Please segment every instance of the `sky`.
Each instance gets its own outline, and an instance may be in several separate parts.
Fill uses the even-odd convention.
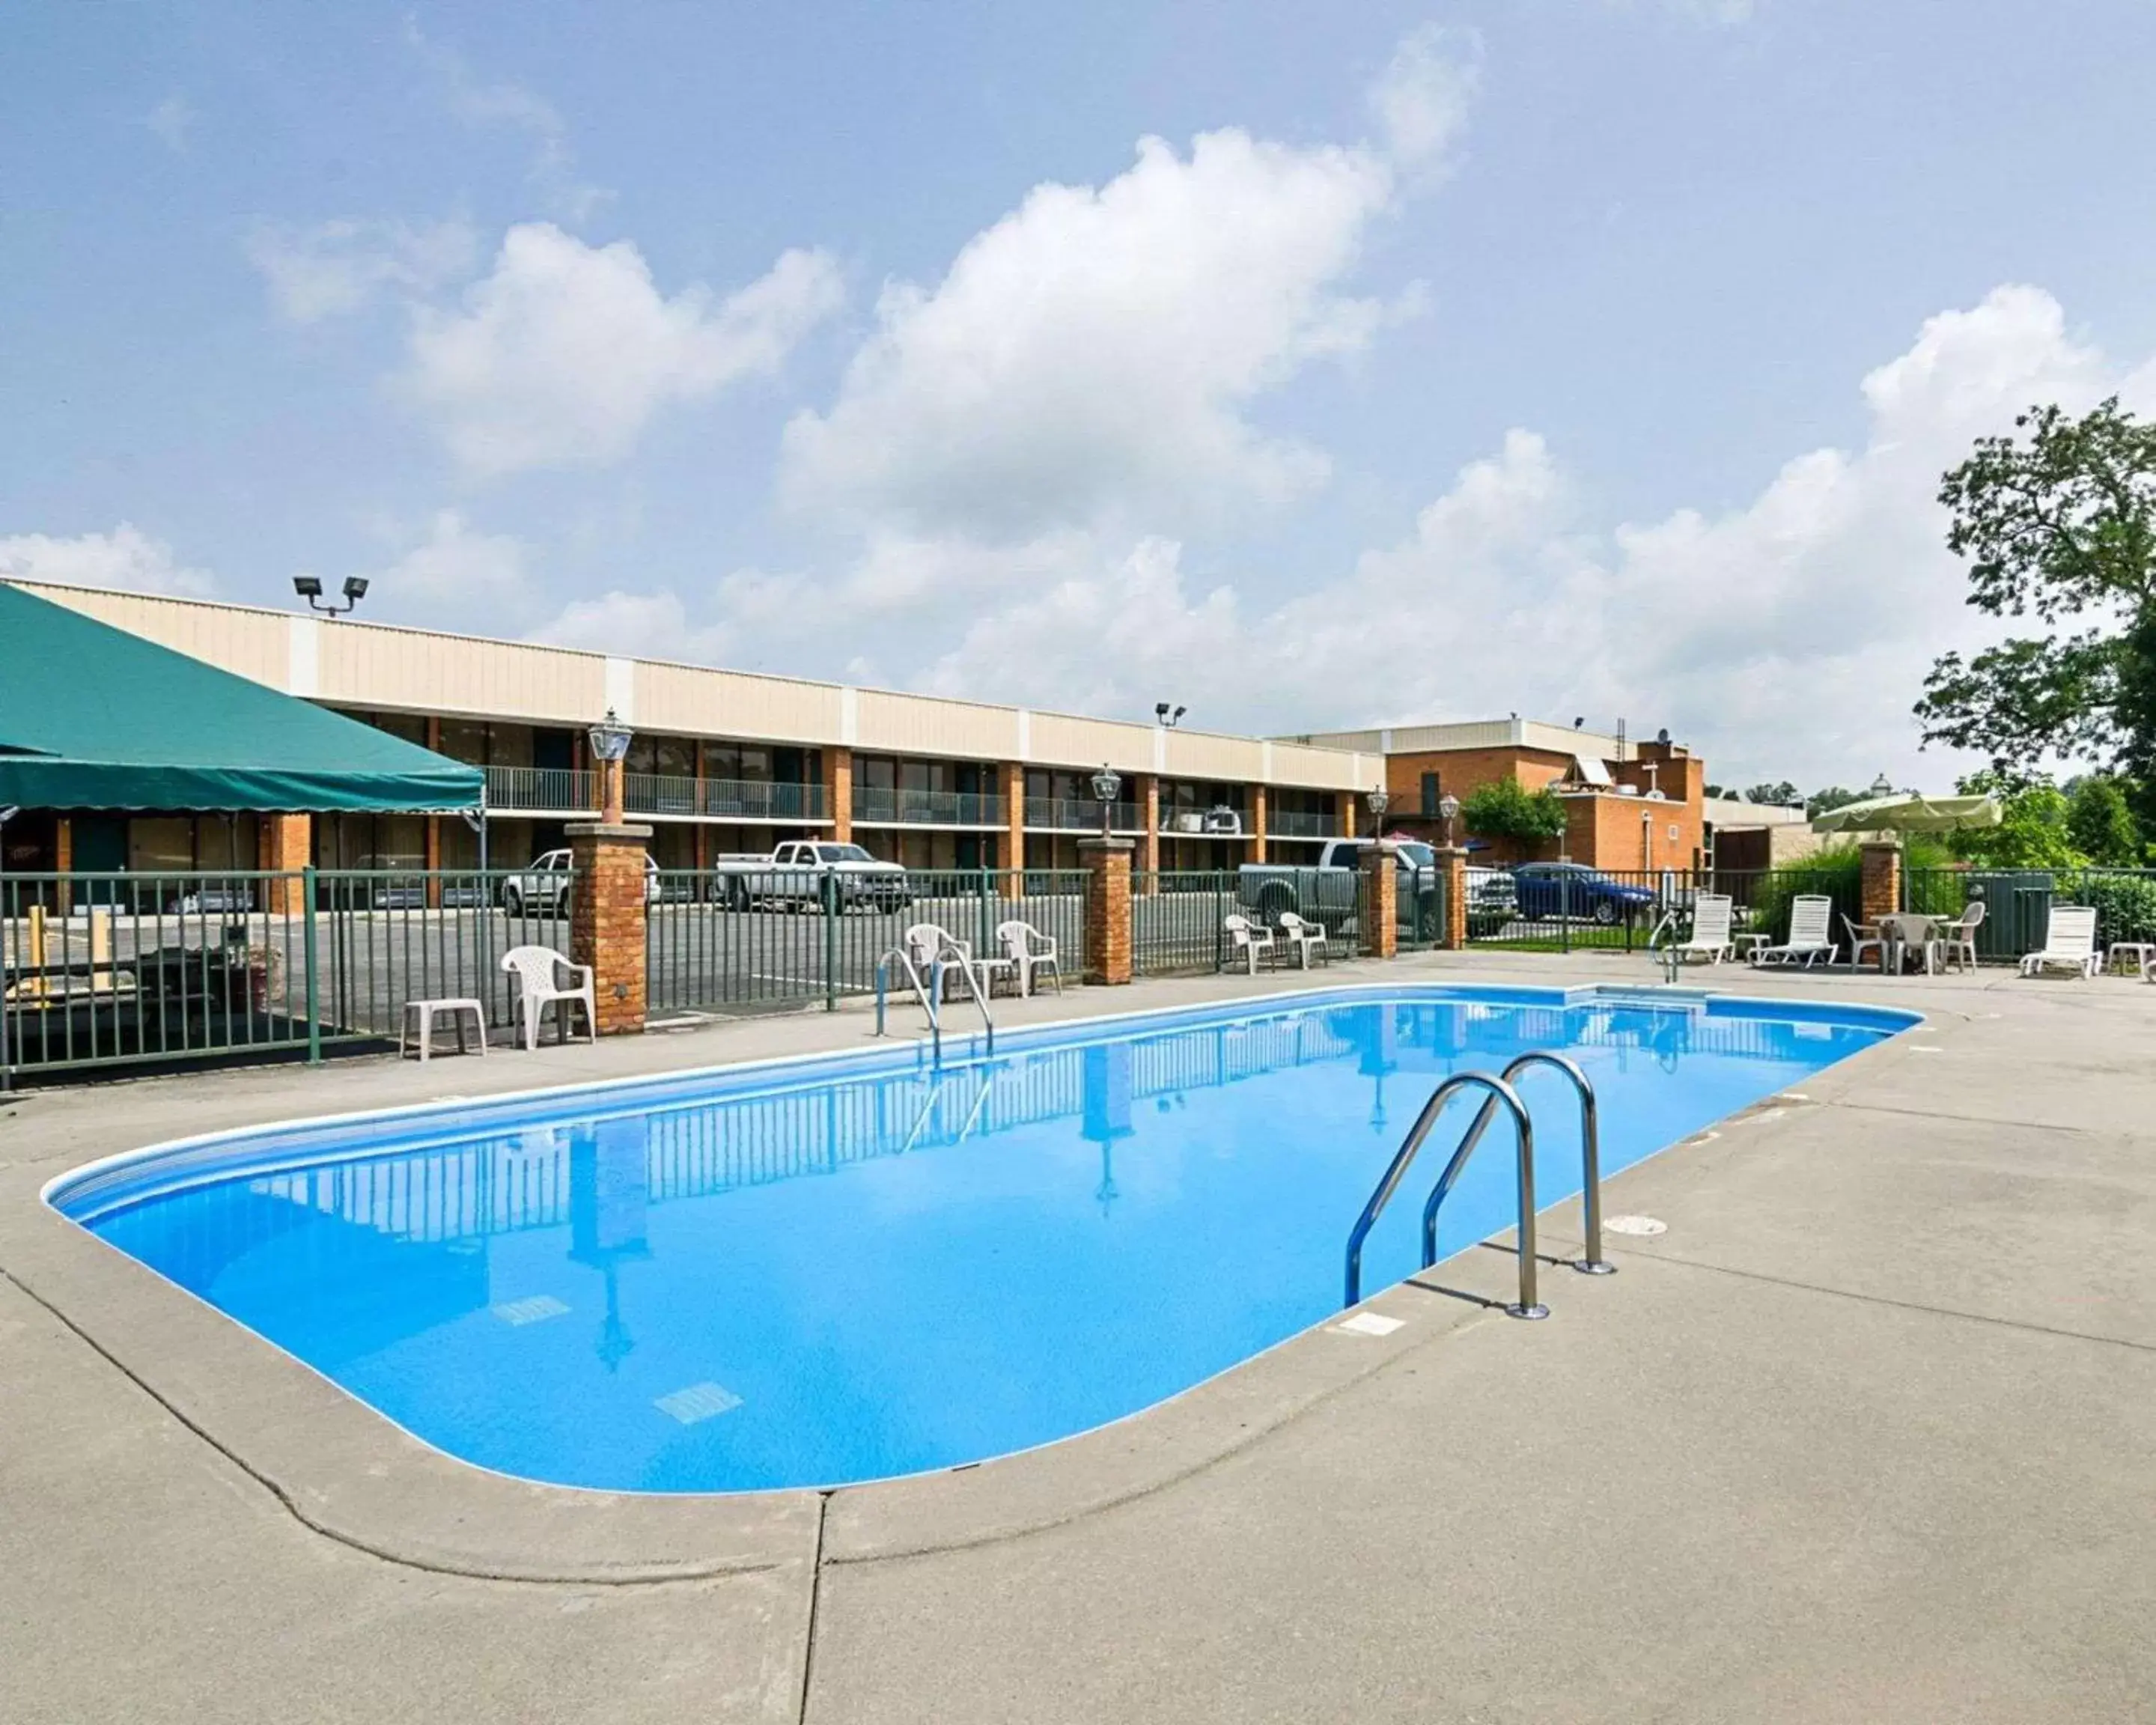
[[[2005,632],[1967,606],[1936,498],[1940,472],[2035,402],[2156,403],[2156,198],[2146,123],[2156,23],[2150,0],[1558,0],[889,4],[198,4],[123,8],[23,0],[0,23],[11,91],[0,136],[0,573],[289,605],[295,574],[369,577],[368,618],[1139,719],[1169,699],[1194,726],[1270,734],[1510,713],[1676,736],[1722,781],[1943,786],[1970,762],[1920,742],[1910,710],[1933,659]]]

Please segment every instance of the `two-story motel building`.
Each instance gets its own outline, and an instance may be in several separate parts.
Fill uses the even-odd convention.
[[[490,863],[512,867],[560,843],[565,824],[590,818],[599,800],[585,733],[609,709],[635,731],[624,784],[627,814],[653,828],[652,852],[663,868],[702,868],[723,854],[763,850],[783,838],[829,836],[918,868],[1074,867],[1078,839],[1101,826],[1091,778],[1104,762],[1122,777],[1111,829],[1132,839],[1137,870],[1218,869],[1255,860],[1314,860],[1324,839],[1369,829],[1362,795],[1383,780],[1383,759],[1358,751],[1100,719],[197,600],[23,582],[27,591],[293,696],[335,709],[485,770]],[[6,829],[9,869],[174,870],[298,867],[462,868],[477,865],[479,834],[455,814],[148,814],[86,809],[27,811]]]

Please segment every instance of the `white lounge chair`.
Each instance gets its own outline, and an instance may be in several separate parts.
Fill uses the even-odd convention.
[[[1733,901],[1728,895],[1699,893],[1693,899],[1691,926],[1685,938],[1675,943],[1674,951],[1678,960],[1701,956],[1712,964],[1734,957],[1733,927]]]
[[[1254,925],[1248,918],[1238,914],[1230,914],[1224,918],[1223,929],[1230,937],[1233,950],[1245,957],[1250,975],[1256,975],[1259,955],[1262,952],[1271,956],[1275,951],[1275,939],[1271,929]]]
[[[1851,947],[1851,965],[1853,969],[1861,967],[1866,949],[1877,952],[1880,966],[1884,969],[1887,942],[1879,925],[1856,922],[1843,912],[1841,917]]]
[[[1948,960],[1964,968],[1973,970],[1977,965],[1976,932],[1987,916],[1987,902],[1980,899],[1969,902],[1960,920],[1935,925],[1933,933],[1940,950],[1943,963]]]
[[[1277,918],[1277,937],[1295,949],[1299,968],[1307,970],[1313,954],[1326,957],[1329,962],[1326,932],[1322,925],[1307,921],[1294,911],[1281,911]]]
[[[1057,944],[1055,939],[1039,932],[1025,921],[1014,920],[999,924],[997,932],[1006,959],[1014,973],[1021,996],[1029,996],[1034,992],[1037,977],[1043,972],[1053,974],[1059,995],[1062,987]]]
[[[2097,911],[2094,907],[2054,905],[2050,908],[2044,947],[2041,950],[2025,955],[2020,962],[2020,974],[2026,977],[2037,975],[2048,969],[2068,969],[2085,978],[2096,974],[2098,962],[2096,951]]]
[[[515,975],[518,985],[517,1018],[526,1050],[536,1050],[546,1008],[554,1005],[558,1042],[567,1042],[573,1030],[572,1005],[583,1004],[588,1040],[596,1040],[595,986],[592,967],[574,964],[552,947],[530,944],[511,949],[501,958],[500,969]]]
[[[1835,960],[1840,947],[1830,937],[1831,899],[1824,895],[1798,895],[1792,901],[1789,937],[1785,943],[1757,948],[1750,956],[1754,965],[1790,964],[1801,958],[1807,968],[1821,957],[1830,966]]]

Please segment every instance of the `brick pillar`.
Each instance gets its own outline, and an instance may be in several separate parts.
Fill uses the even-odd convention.
[[[1006,807],[1008,855],[1004,859],[1001,891],[1004,897],[1013,900],[1023,895],[1024,881],[1019,871],[1025,867],[1024,771],[1023,762],[1002,762],[1001,783]]]
[[[1395,846],[1389,843],[1372,844],[1361,853],[1362,885],[1358,917],[1361,949],[1363,956],[1389,959],[1398,956],[1398,862]]]
[[[272,915],[289,916],[304,911],[304,882],[296,876],[311,861],[311,817],[306,814],[280,813],[263,815],[258,825],[258,866],[266,871],[280,873],[294,877],[270,882],[265,896],[266,907]]]
[[[1902,909],[1902,850],[1898,842],[1865,842],[1861,848],[1861,922],[1875,923],[1880,916],[1896,913]]]
[[[1084,977],[1090,984],[1127,985],[1132,980],[1132,858],[1135,846],[1130,839],[1095,837],[1078,841],[1080,860],[1088,875],[1084,931]]]
[[[1144,890],[1149,896],[1158,890],[1156,876],[1160,866],[1159,783],[1158,775],[1147,773],[1141,776],[1140,792],[1143,829],[1137,855],[1136,868],[1147,875]]]
[[[1355,837],[1358,832],[1357,809],[1358,803],[1356,793],[1351,791],[1342,791],[1337,793],[1336,822],[1336,837]]]
[[[853,837],[851,819],[853,762],[850,747],[834,747],[823,750],[823,788],[826,816],[834,821],[830,836],[838,842],[850,842]]]
[[[55,819],[55,870],[62,876],[69,875],[73,867],[72,821],[69,815],[62,813]],[[64,878],[57,886],[54,896],[54,908],[60,916],[67,916],[71,911],[71,884]]]
[[[1259,865],[1268,861],[1269,791],[1265,785],[1253,787],[1252,803],[1252,846],[1250,860]]]
[[[652,829],[645,824],[576,824],[567,828],[574,872],[571,912],[571,958],[593,968],[597,1004],[596,1028],[601,1035],[640,1033],[644,1026],[647,1001],[646,854]]]
[[[1467,937],[1467,900],[1466,865],[1469,852],[1462,846],[1438,847],[1436,853],[1443,873],[1445,912],[1442,947],[1450,952],[1465,949]]]

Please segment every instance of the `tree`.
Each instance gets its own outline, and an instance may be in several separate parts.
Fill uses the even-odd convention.
[[[2025,783],[2046,757],[2097,757],[2143,785],[2156,784],[2156,429],[2122,411],[2115,396],[2076,420],[2053,404],[2017,416],[2015,435],[1980,438],[1969,459],[1943,475],[1938,498],[1952,512],[1947,545],[1969,562],[1969,604],[1995,616],[2035,615],[2051,633],[2010,639],[1966,659],[1953,652],[1937,660],[1915,710],[1926,739],[1986,753],[1996,771]],[[2085,618],[2091,626],[2067,634],[2056,625]],[[2143,820],[2156,814],[2143,799]]]
[[[1871,793],[1836,786],[1820,789],[1803,800],[1808,818],[1815,818],[1823,814],[1863,799]]]
[[[1468,831],[1486,838],[1507,838],[1522,841],[1548,840],[1558,837],[1566,830],[1566,813],[1563,802],[1548,788],[1530,792],[1515,778],[1509,777],[1476,787],[1462,802],[1461,809]]]
[[[1801,801],[1801,796],[1794,783],[1785,780],[1781,782],[1764,783],[1750,786],[1745,792],[1745,800],[1756,805],[1785,806]]]
[[[2048,869],[2071,867],[2087,861],[2068,833],[2066,795],[2044,777],[2018,780],[1991,770],[1961,778],[1957,788],[1964,794],[1991,793],[1998,797],[2003,814],[2000,825],[1960,830],[1951,835],[1957,855],[1984,866],[2004,869]]]
[[[2132,866],[2141,861],[2142,848],[2138,829],[2126,796],[2116,778],[2094,774],[2077,780],[2068,789],[2065,821],[2071,844],[2096,864],[2116,866]]]

